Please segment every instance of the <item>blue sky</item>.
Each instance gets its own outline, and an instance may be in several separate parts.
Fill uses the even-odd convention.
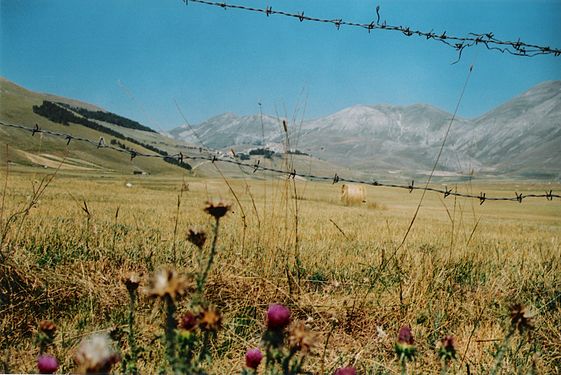
[[[298,21],[287,17],[263,15],[191,3],[187,6],[180,0],[0,0],[0,75],[30,89],[80,99],[134,119],[157,129],[170,129],[184,122],[174,105],[176,100],[189,122],[195,124],[220,113],[252,114],[259,111],[259,101],[265,113],[291,116],[296,109],[306,104],[305,118],[320,117],[355,104],[400,104],[428,103],[448,111],[453,111],[470,65],[474,63],[474,71],[460,108],[460,115],[466,117],[478,116],[543,81],[561,79],[561,56],[516,57],[476,47],[464,51],[461,61],[454,65],[457,55],[454,50],[436,42],[414,37],[408,38],[397,32],[373,31],[344,27],[337,31],[333,25]],[[498,39],[515,40],[561,48],[561,1],[549,0],[517,1],[467,1],[453,0],[431,1],[372,0],[227,0],[227,2],[297,12],[305,11],[305,15],[367,23],[375,19],[375,5],[381,6],[381,18],[390,24],[410,26],[414,29],[466,36],[470,32],[493,32]]]

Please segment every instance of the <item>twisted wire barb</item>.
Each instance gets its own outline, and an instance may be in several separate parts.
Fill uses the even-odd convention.
[[[531,198],[546,198],[549,202],[556,198],[561,198],[560,194],[553,194],[552,190],[543,194],[524,194],[515,192],[515,197],[498,197],[488,196],[484,191],[477,195],[460,193],[446,187],[442,189],[426,186],[415,186],[414,181],[407,185],[387,183],[340,177],[335,172],[334,176],[320,176],[311,174],[299,173],[294,169],[288,171],[265,166],[261,164],[259,160],[253,164],[245,163],[238,160],[225,158],[214,155],[186,155],[181,152],[165,156],[158,154],[150,154],[139,152],[135,150],[124,149],[111,145],[106,144],[102,136],[98,141],[76,136],[70,134],[57,132],[40,128],[37,124],[33,127],[7,123],[0,120],[0,126],[17,129],[29,132],[33,136],[37,133],[44,134],[65,139],[68,145],[71,141],[83,142],[94,146],[98,149],[108,149],[127,154],[132,158],[141,157],[167,159],[174,159],[180,162],[186,160],[203,160],[213,162],[211,163],[220,162],[227,163],[247,168],[253,172],[262,171],[284,175],[288,178],[292,178],[299,177],[312,180],[336,183],[353,183],[379,187],[402,189],[411,192],[415,190],[424,190],[442,194],[446,197],[453,196],[479,200],[481,205],[486,201],[509,201],[521,203],[524,199]],[[200,151],[201,147],[184,146],[190,149]]]
[[[377,20],[369,23],[363,23],[348,21],[341,19],[325,19],[308,16],[304,12],[298,13],[292,13],[280,10],[275,10],[270,6],[263,8],[259,8],[235,4],[229,4],[225,2],[219,2],[204,0],[182,0],[187,6],[189,2],[218,7],[225,9],[234,9],[264,14],[268,17],[271,15],[278,15],[297,19],[301,22],[306,21],[320,23],[333,24],[338,31],[342,26],[354,27],[367,30],[369,33],[373,30],[379,30],[399,32],[408,37],[415,36],[424,38],[440,42],[454,49],[458,52],[458,60],[454,63],[460,61],[463,49],[479,45],[483,45],[489,50],[493,50],[517,56],[533,57],[539,55],[548,55],[561,56],[561,49],[548,46],[542,46],[523,42],[519,39],[515,41],[498,40],[492,32],[484,33],[469,33],[467,37],[463,37],[447,35],[446,31],[440,34],[436,33],[432,30],[427,32],[419,30],[415,30],[410,27],[391,25],[384,21],[380,23],[379,5],[376,9]]]

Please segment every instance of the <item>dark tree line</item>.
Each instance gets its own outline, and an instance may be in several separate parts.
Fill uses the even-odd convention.
[[[187,163],[179,161],[169,156],[167,152],[152,145],[143,143],[133,138],[124,135],[112,129],[102,125],[85,117],[78,116],[71,111],[59,105],[59,103],[55,103],[48,101],[43,101],[42,106],[33,106],[33,112],[54,122],[62,124],[67,126],[71,123],[79,124],[94,130],[105,133],[119,139],[141,146],[162,156],[164,156],[163,160],[171,164],[190,170],[192,167]],[[123,143],[112,139],[111,144],[116,145],[121,148],[131,151],[133,151]]]
[[[56,103],[64,107],[80,114],[85,117],[92,119],[106,122],[114,124],[123,127],[131,129],[140,130],[148,132],[158,133],[152,129],[137,122],[110,112],[96,111],[91,111],[87,109],[80,107],[75,107],[65,103]]]

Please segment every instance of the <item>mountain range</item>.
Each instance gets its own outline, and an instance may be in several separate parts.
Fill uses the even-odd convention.
[[[209,147],[220,149],[233,149],[240,152],[262,147],[278,150],[296,148],[326,161],[369,173],[396,174],[400,173],[427,174],[432,168],[453,115],[425,103],[406,106],[382,105],[357,105],[324,117],[298,123],[287,122],[286,134],[281,119],[266,115],[239,116],[232,113],[226,113],[212,118],[196,126],[182,126],[172,130],[168,133],[177,139],[204,144]],[[514,176],[530,178],[561,179],[561,81],[546,81],[477,118],[469,119],[456,117],[452,123],[437,169],[437,175],[452,176],[478,175],[488,177]]]
[[[216,116],[196,126],[181,126],[163,134],[156,132],[137,122],[109,112],[97,106],[72,99],[30,91],[0,77],[0,121],[32,127],[37,123],[44,129],[95,139],[103,138],[119,147],[146,153],[195,155],[200,146],[217,150],[213,154],[225,157],[239,157],[251,164],[263,159],[270,166],[284,169],[281,153],[291,150],[294,169],[318,175],[338,175],[400,179],[426,175],[431,171],[448,128],[452,124],[434,176],[455,178],[520,178],[550,180],[561,180],[561,81],[544,82],[477,118],[469,119],[456,117],[452,123],[452,114],[426,104],[404,106],[384,105],[356,105],[321,118],[297,122],[262,114],[244,116],[228,113]],[[101,152],[94,147],[73,142],[65,166],[68,170],[116,172],[177,173],[178,166],[165,159],[137,158],[133,164],[124,154],[114,151]],[[28,133],[8,127],[0,127],[0,141],[10,146],[9,160],[16,165],[41,167],[54,166],[68,148],[65,139],[30,137]],[[217,173],[206,161],[194,162],[192,172],[202,176],[211,176]],[[240,168],[226,164],[230,176],[240,174]],[[268,157],[272,152],[278,153],[275,157]]]

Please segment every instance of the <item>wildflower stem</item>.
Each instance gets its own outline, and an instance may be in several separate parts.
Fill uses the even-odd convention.
[[[168,359],[169,363],[174,371],[175,373],[176,362],[175,358],[176,350],[176,339],[175,334],[176,322],[174,316],[176,309],[175,304],[171,296],[167,295],[165,296],[166,308],[166,325],[165,329],[166,349],[166,355]]]
[[[209,341],[210,335],[209,337],[209,332],[205,331],[203,334],[202,342],[201,346],[201,350],[199,354],[199,357],[198,361],[199,363],[203,362],[206,358],[208,354]]]
[[[136,298],[136,290],[131,289],[129,292],[130,301],[129,310],[129,317],[128,321],[129,335],[128,339],[130,348],[131,356],[130,363],[127,367],[127,372],[130,372],[132,374],[138,374],[137,363],[137,358],[138,354],[135,335],[134,327],[135,315],[134,317]]]
[[[495,361],[494,366],[490,374],[493,375],[497,374],[499,372],[506,349],[515,330],[511,328],[505,337],[498,350],[496,355],[495,356]]]
[[[401,374],[402,375],[406,375],[407,373],[407,361],[405,357],[406,356],[402,354],[400,358]]]
[[[216,252],[216,247],[218,235],[220,218],[216,217],[215,220],[213,241],[212,242],[210,252],[205,269],[200,276],[197,283],[197,293],[199,297],[202,297],[208,274],[213,263]]]

